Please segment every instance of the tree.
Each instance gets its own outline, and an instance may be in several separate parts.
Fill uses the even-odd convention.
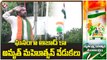
[[[65,40],[72,43],[82,43],[82,29],[80,28],[81,29],[77,28],[73,28],[73,29],[69,31],[65,34],[64,35]]]

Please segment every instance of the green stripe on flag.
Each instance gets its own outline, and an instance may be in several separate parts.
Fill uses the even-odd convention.
[[[64,19],[66,19],[66,12],[63,8],[62,11],[63,15],[64,13]]]
[[[28,40],[31,40],[31,35],[30,24],[28,20],[26,20],[27,24],[27,28]]]
[[[88,18],[94,18],[99,16],[102,15],[106,14],[106,12],[102,12],[100,13],[88,15]]]
[[[57,32],[62,32],[63,30],[64,29],[60,26],[57,27]]]

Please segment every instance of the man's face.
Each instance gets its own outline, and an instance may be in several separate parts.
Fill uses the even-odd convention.
[[[20,16],[25,18],[27,16],[27,12],[25,7],[21,7],[20,13],[19,11]]]

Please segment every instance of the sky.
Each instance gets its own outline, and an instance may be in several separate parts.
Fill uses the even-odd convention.
[[[53,5],[51,5],[52,9],[49,10],[51,10],[50,14],[51,12],[51,16],[42,17],[38,17],[37,20],[37,34],[40,35],[44,34],[46,32],[53,36],[56,36],[57,34],[56,29],[58,25],[55,24],[59,21],[64,22],[64,23],[63,27],[64,25],[63,30],[64,33],[72,29],[73,28],[81,28],[82,24],[82,13],[81,2],[53,2]],[[65,8],[64,8],[66,12],[67,19],[66,20],[63,18],[64,16],[62,12],[61,11],[63,7],[63,3],[65,3]],[[33,20],[30,20],[32,24],[34,21],[34,18],[32,17],[28,17],[32,19]],[[48,7],[50,6],[49,4]],[[31,25],[33,26],[34,24]]]

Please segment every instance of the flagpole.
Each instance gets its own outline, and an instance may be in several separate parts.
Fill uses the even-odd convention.
[[[46,2],[46,17],[48,17],[48,13],[49,9],[48,10],[49,6],[49,2]]]
[[[45,36],[45,40],[47,40],[47,35],[46,26],[46,22],[44,22],[44,28]],[[48,16],[48,12],[49,2],[46,2],[46,19]]]
[[[37,38],[37,22],[38,10],[38,2],[34,2],[33,5],[34,18],[34,25],[35,29],[34,34],[34,40],[37,40],[36,36]]]

